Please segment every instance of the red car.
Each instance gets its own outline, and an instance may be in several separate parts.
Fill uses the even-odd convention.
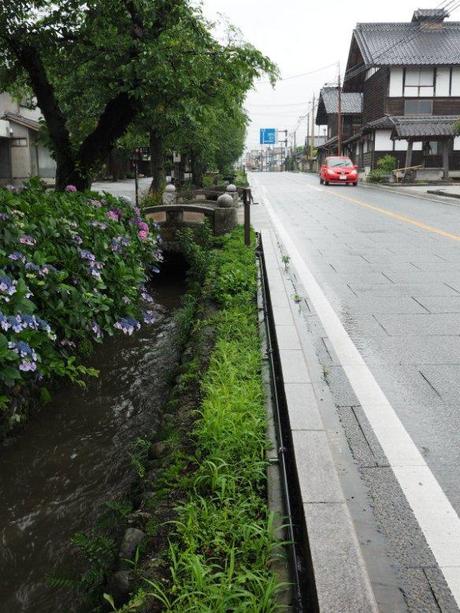
[[[339,183],[357,185],[358,181],[358,168],[347,156],[331,156],[325,158],[324,162],[320,169],[320,183],[322,184],[329,185],[329,183]]]

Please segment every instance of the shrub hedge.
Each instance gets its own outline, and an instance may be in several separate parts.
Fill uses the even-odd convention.
[[[22,420],[31,389],[41,387],[43,397],[47,396],[46,383],[57,376],[81,383],[84,375],[97,373],[82,364],[92,345],[118,330],[130,335],[141,326],[141,321],[152,324],[154,316],[148,305],[153,301],[145,285],[161,258],[157,233],[154,227],[141,219],[140,211],[125,200],[95,193],[78,193],[70,185],[66,193],[44,192],[40,186],[32,184],[20,193],[0,188],[0,407],[3,411],[3,428]]]

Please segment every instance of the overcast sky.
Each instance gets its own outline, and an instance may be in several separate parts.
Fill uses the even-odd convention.
[[[306,119],[298,119],[308,112],[313,93],[317,96],[322,85],[337,79],[337,63],[340,59],[342,74],[346,66],[352,31],[357,22],[377,22],[410,21],[414,10],[418,8],[436,8],[441,0],[387,0],[380,2],[369,0],[354,0],[346,2],[342,0],[274,0],[203,0],[204,13],[208,18],[215,19],[219,13],[225,15],[231,23],[241,30],[245,39],[271,58],[279,67],[283,78],[320,69],[329,66],[313,74],[278,82],[274,90],[268,82],[259,82],[248,96],[246,105],[251,121],[248,131],[247,146],[251,148],[259,147],[259,128],[288,129],[291,133],[298,123],[297,144],[302,144],[306,134]],[[460,21],[460,8],[450,18]]]

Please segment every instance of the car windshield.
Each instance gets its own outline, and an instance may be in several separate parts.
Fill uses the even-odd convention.
[[[346,158],[342,158],[336,157],[338,158],[329,158],[326,164],[330,167],[352,167],[353,165],[350,159]]]

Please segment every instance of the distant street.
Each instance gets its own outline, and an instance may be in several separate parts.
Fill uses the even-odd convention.
[[[460,203],[448,203],[401,195],[370,187],[320,186],[318,176],[292,173],[253,173],[251,177],[257,200],[268,199],[271,207],[314,276],[396,414],[454,509],[460,515]],[[444,580],[412,514],[389,467],[388,450],[381,447],[335,353],[334,346],[322,328],[310,303],[312,314],[306,320],[354,460],[359,468],[379,530],[384,536],[383,550],[389,552],[391,566],[397,570],[399,586],[411,611],[457,611],[445,587]],[[442,535],[443,515],[439,507],[434,513],[447,551],[449,547],[449,527]],[[426,481],[415,477],[415,486],[426,485]],[[460,585],[457,574],[451,585]],[[428,516],[430,511],[422,508],[420,513]],[[400,441],[396,437],[392,446],[397,447]]]

